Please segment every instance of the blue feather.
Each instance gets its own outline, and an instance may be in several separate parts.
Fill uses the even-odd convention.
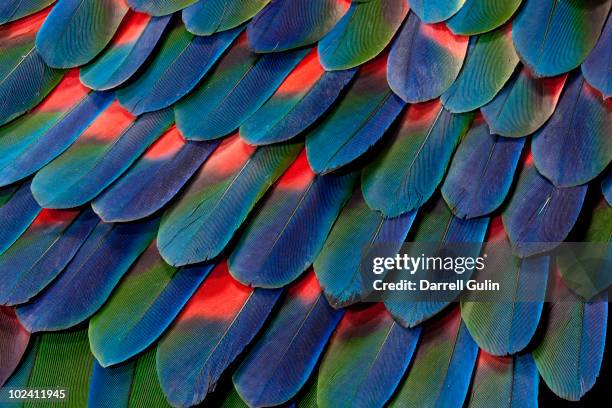
[[[98,218],[89,210],[85,210],[74,219],[70,217],[64,221],[59,213],[59,220],[53,220],[44,221],[42,226],[31,225],[31,232],[27,231],[13,246],[0,256],[0,304],[18,304],[27,302],[37,294],[53,280],[71,260],[98,223]],[[43,225],[49,221],[53,221],[48,225]]]
[[[429,24],[443,21],[448,19],[458,12],[464,4],[465,0],[410,0],[409,3],[412,11],[424,22]]]
[[[145,150],[152,143],[172,124],[172,110],[166,110],[142,115],[131,124],[109,140],[100,141],[85,134],[78,140],[65,152],[37,173],[32,182],[32,192],[36,199],[45,208],[69,208],[82,205],[94,198],[122,174]]]
[[[209,0],[205,1],[199,1],[182,10],[182,19],[185,26],[188,31],[196,35],[205,36],[237,27],[250,19],[267,4],[270,0],[252,0],[248,1],[240,0]]]
[[[121,222],[132,221],[146,217],[158,211],[175,196],[219,144],[217,141],[209,142],[202,142],[184,141],[177,130],[174,128],[163,136],[124,174],[113,184],[92,202],[92,209],[106,222]]]
[[[36,36],[36,48],[48,66],[59,68],[69,68],[82,65],[92,60],[105,48],[112,38],[129,9],[124,1],[113,0],[109,1],[103,0],[61,0],[53,8]]]
[[[343,311],[333,309],[326,301],[312,272],[290,290],[278,313],[274,318],[263,335],[250,351],[246,358],[233,375],[233,382],[240,396],[251,406],[271,406],[289,402],[305,384],[318,361],[333,331],[343,315]]]
[[[0,6],[0,24],[4,24],[16,20],[34,13],[48,6],[56,0],[4,0]]]
[[[136,115],[168,107],[176,102],[192,90],[210,70],[225,51],[241,32],[242,28],[231,30],[206,37],[198,37],[188,33],[182,25],[176,25],[161,44],[160,49],[148,68],[132,82],[127,86],[117,92],[120,103],[127,109]]]
[[[228,261],[232,275],[241,282],[250,286],[274,288],[283,287],[294,280],[311,265],[321,248],[330,230],[352,189],[356,177],[352,175],[330,175],[314,177],[302,185],[296,186],[286,185],[284,180],[300,176],[302,158],[307,167],[305,156],[301,156],[291,168],[281,178],[262,203],[257,212],[246,227]],[[295,171],[297,165],[299,169]]]
[[[608,205],[612,206],[612,172],[610,172],[602,181],[601,189],[608,204]]]
[[[323,247],[314,263],[314,270],[327,298],[331,305],[337,308],[347,306],[356,302],[363,296],[369,293],[372,282],[365,280],[361,269],[371,251],[376,251],[377,257],[382,245],[389,251],[388,256],[394,256],[400,249],[416,215],[416,211],[404,214],[395,218],[386,218],[380,212],[370,209],[366,204],[359,189],[357,189],[350,201],[346,204],[335,223]]]
[[[147,21],[145,26],[136,38],[128,38],[129,42],[122,42],[118,44],[114,44],[90,64],[81,70],[80,79],[85,85],[93,89],[102,90],[110,89],[121,85],[133,76],[141,67],[154,50],[170,20],[170,16],[165,17],[154,17]],[[133,28],[138,22],[131,24],[131,21],[127,21],[126,27]]]
[[[0,206],[0,254],[4,253],[21,235],[25,231],[40,212],[41,208],[32,195],[30,188],[30,181],[25,182],[10,194],[10,199]]]
[[[136,10],[156,16],[168,15],[180,10],[198,1],[199,0],[127,0],[129,5]]]
[[[73,259],[62,273],[40,294],[31,302],[17,308],[17,314],[20,320],[29,331],[49,331],[69,328],[85,320],[100,308],[118,282],[138,256],[144,251],[153,238],[159,224],[159,219],[152,219],[145,222],[126,224],[108,224],[100,223],[81,247]]]
[[[610,70],[612,55],[612,13],[608,17],[606,24],[597,44],[581,66],[582,72],[589,84],[599,90],[604,96],[608,98],[612,96],[612,73]]]
[[[92,372],[89,386],[88,407],[93,408],[97,407],[101,408],[113,406],[114,407],[128,407],[131,387],[134,373],[135,361],[131,361],[111,368],[104,368],[94,359]]]
[[[472,125],[470,130],[460,144],[453,158],[442,188],[442,195],[455,215],[461,218],[473,218],[488,215],[499,207],[505,199],[511,187],[515,172],[524,144],[525,138],[506,138],[496,135],[490,134],[486,122],[480,120]]]
[[[112,102],[114,95],[110,93],[101,93],[95,92],[89,94],[77,102],[74,106],[70,105],[58,115],[49,120],[45,120],[45,114],[33,112],[9,124],[0,131],[0,181],[0,185],[6,185],[22,179],[34,173],[67,149],[99,114]]]
[[[577,219],[583,204],[587,189],[587,185],[567,188],[556,187],[538,173],[533,165],[527,165],[523,170],[509,202],[503,213],[503,222],[511,242],[514,253],[520,257],[525,257],[544,252],[554,248],[567,237]]]
[[[284,53],[257,55],[248,50],[244,35],[231,50],[221,60],[209,78],[202,83],[192,94],[175,106],[176,120],[177,126],[188,140],[210,140],[224,136],[235,130],[250,116],[261,107],[308,51],[303,49]]]

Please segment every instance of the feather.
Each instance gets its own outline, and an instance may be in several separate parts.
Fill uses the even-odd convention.
[[[127,3],[135,10],[155,16],[161,16],[171,14],[187,7],[197,2],[199,0],[127,0]]]
[[[516,71],[513,76],[491,102],[481,108],[482,113],[490,128],[492,133],[510,137],[521,137],[531,134],[543,125],[554,112],[568,75],[546,78],[536,78],[527,67],[523,67]]]
[[[13,305],[27,302],[36,295],[54,279],[70,261],[98,223],[97,217],[90,210],[85,210],[80,214],[72,209],[68,211],[43,209],[22,236],[4,253],[0,257],[0,304],[6,304]]]
[[[171,200],[214,150],[218,146],[219,142],[201,142],[185,141],[179,131],[174,126],[150,146],[136,163],[113,184],[92,202],[92,209],[106,222],[121,222],[132,221],[146,217],[156,212]]]
[[[21,325],[16,316],[13,308],[0,306],[0,387],[3,385],[17,367],[25,352],[29,342],[30,337],[30,333]]]
[[[35,47],[35,37],[37,32],[48,14],[48,10],[44,10],[31,16],[0,27],[0,125],[7,123],[37,105],[61,80],[63,72],[49,67],[45,63]]]
[[[26,17],[43,9],[53,3],[56,0],[5,0],[0,6],[0,24],[4,24]]]
[[[39,398],[37,403],[53,405],[59,403],[68,405],[72,407],[87,407],[87,394],[93,363],[93,357],[89,351],[86,330],[77,330],[58,333],[42,333],[33,337],[23,362],[19,366],[17,370],[5,385],[5,389],[65,390],[65,398],[61,403],[57,399],[45,401]]]
[[[612,97],[612,72],[610,67],[612,66],[612,14],[610,14],[602,33],[595,47],[581,66],[582,72],[585,78],[590,85],[597,89],[607,98]]]
[[[518,355],[511,357],[494,357],[481,350],[478,357],[470,394],[467,407],[472,408],[485,408],[493,406],[502,408],[527,407],[534,408],[538,406],[538,390],[539,376],[533,358],[530,354]]]
[[[270,0],[209,0],[197,2],[182,10],[182,19],[187,30],[195,35],[206,36],[237,27],[250,19],[262,9]]]
[[[59,276],[31,302],[17,308],[17,314],[20,320],[29,331],[49,331],[69,328],[85,320],[98,310],[107,299],[113,289],[130,266],[152,241],[159,222],[157,218],[142,223],[120,224],[99,224],[83,244],[73,259]]]
[[[467,394],[478,351],[478,348],[461,320],[458,308],[454,308],[441,318],[425,326],[423,330],[422,337],[406,378],[395,397],[391,402],[390,407],[462,406]]]
[[[362,173],[362,189],[366,203],[372,208],[380,211],[387,216],[392,217],[417,209],[431,197],[441,181],[456,145],[468,128],[473,116],[469,114],[452,114],[443,108],[440,102],[436,100],[428,103],[410,105],[400,118],[398,127],[391,132],[390,141],[373,161],[365,167]]]
[[[235,130],[250,116],[262,106],[281,84],[285,78],[308,53],[307,48],[289,52],[263,55],[255,54],[248,49],[246,35],[242,35],[232,49],[222,58],[209,77],[189,96],[175,106],[176,124],[188,140],[211,140],[228,134]]]
[[[87,406],[91,408],[124,407],[144,407],[171,408],[162,392],[156,373],[155,349],[151,349],[136,359],[114,367],[104,368],[96,361],[94,361],[90,382]]]
[[[250,286],[273,288],[283,287],[294,280],[311,265],[321,249],[330,230],[353,187],[356,178],[354,174],[315,176],[308,164],[304,150],[280,178],[262,202],[257,211],[246,226],[228,261],[232,276],[244,284]]]
[[[162,261],[154,241],[123,278],[106,303],[90,320],[89,329],[90,346],[93,354],[103,367],[122,362],[136,355],[155,342],[172,322],[210,271],[213,265],[207,264],[176,269]]]
[[[315,48],[305,57],[287,77],[270,98],[249,118],[240,126],[240,134],[247,142],[257,145],[276,143],[291,139],[309,127],[327,111],[337,99],[356,73],[356,69],[330,72],[325,72],[321,65]]]
[[[61,0],[51,11],[36,36],[36,48],[48,66],[56,68],[70,68],[79,66],[89,62],[103,50],[111,40],[129,9],[123,0]]]
[[[463,7],[466,0],[410,0],[410,6],[412,10],[423,22],[428,24],[440,22],[448,19],[459,11]]]
[[[525,139],[521,138],[513,139],[491,134],[486,123],[479,117],[472,125],[466,136],[461,142],[453,158],[442,188],[442,195],[455,215],[461,218],[473,218],[488,215],[499,207],[504,201],[511,187],[515,172],[523,147]]]
[[[537,328],[541,315],[548,279],[549,257],[545,256],[520,259],[513,256],[500,218],[496,217],[492,223],[491,230],[482,253],[489,255],[485,269],[476,271],[473,279],[477,282],[484,282],[488,280],[499,283],[502,293],[489,296],[477,294],[473,297],[469,294],[462,296],[461,307],[461,315],[470,333],[479,346],[488,353],[498,356],[517,353],[525,348],[531,340]]]
[[[559,187],[570,187],[586,183],[599,175],[608,165],[612,160],[612,139],[609,131],[612,127],[612,100],[603,101],[600,93],[589,85],[577,70],[568,80],[568,84],[561,96],[557,109],[549,121],[534,135],[532,145],[533,160],[539,172]]]
[[[414,13],[410,13],[398,36],[394,41],[389,54],[387,77],[391,89],[406,102],[412,103],[423,102],[437,98],[449,88],[458,76],[467,52],[469,37],[455,35],[442,23],[431,25],[422,23]]]
[[[513,47],[510,32],[510,24],[489,33],[471,37],[464,65],[457,79],[441,97],[445,107],[452,112],[466,112],[480,107],[491,101],[509,79],[517,66],[519,59]]]
[[[408,12],[409,8],[406,0],[375,0],[352,2],[348,11],[327,35],[321,39],[318,45],[318,50],[323,67],[329,71],[353,68],[372,59],[382,52],[389,43],[401,24]]]
[[[386,311],[382,304],[376,304],[360,310],[350,310],[345,314],[332,338],[322,362],[318,378],[317,391],[317,402],[319,407],[336,407],[340,406],[363,407],[384,406],[401,380],[410,362],[420,336],[421,328],[407,329],[398,325]]]
[[[207,37],[198,37],[186,31],[182,25],[176,23],[159,45],[159,50],[147,68],[129,84],[117,92],[118,99],[123,106],[136,115],[169,107],[191,91],[211,69],[224,52],[238,36],[243,29],[239,28]]]
[[[0,128],[0,185],[7,185],[30,176],[67,149],[89,125],[112,101],[114,95],[110,93],[91,92],[80,83],[77,71],[70,71],[42,103],[25,115]]]
[[[22,234],[30,225],[41,212],[41,208],[37,203],[31,193],[30,188],[30,182],[26,181],[16,189],[13,189],[9,192],[10,198],[0,206],[0,254],[4,253]]]
[[[343,312],[333,309],[326,301],[322,294],[314,273],[311,272],[289,290],[286,298],[265,332],[233,375],[233,382],[241,398],[253,407],[277,405],[289,401],[303,387],[318,361],[324,348],[342,316]]]
[[[136,118],[119,106],[115,101],[105,112],[101,114],[70,148],[38,172],[32,182],[32,193],[41,206],[48,208],[68,208],[82,205],[94,198],[122,174],[145,150],[152,143],[164,133],[172,124],[172,111],[168,110],[146,114]]]
[[[347,11],[350,3],[343,0],[272,0],[268,6],[258,14],[249,24],[247,30],[250,48],[256,52],[275,52],[288,50],[315,43],[331,30]]]
[[[612,3],[606,0],[566,0],[562,1],[554,0],[525,0],[524,5],[518,13],[512,24],[512,36],[515,47],[523,62],[538,76],[555,76],[569,71],[581,64],[595,45],[603,27]]]
[[[567,237],[578,217],[587,191],[587,186],[564,188],[556,187],[538,173],[533,164],[526,164],[521,173],[516,187],[503,214],[503,222],[511,242],[513,252],[520,257],[526,257],[548,251],[554,248]]]
[[[234,280],[229,274],[226,263],[222,262],[203,283],[161,341],[157,350],[157,368],[162,387],[170,403],[175,406],[190,406],[198,403],[215,388],[217,382],[224,371],[252,340],[263,325],[280,295],[280,290],[251,289]]]
[[[605,198],[609,206],[612,206],[612,173],[611,171],[608,175],[603,178],[601,187]]]
[[[577,401],[593,386],[599,373],[603,358],[605,344],[608,304],[605,294],[589,302],[574,294],[567,288],[559,276],[555,275],[556,279],[550,295],[552,301],[545,320],[543,339],[533,352],[533,356],[539,372],[544,381],[553,392],[562,398],[572,401]]]
[[[464,35],[472,35],[481,34],[497,28],[507,22],[521,5],[522,0],[465,0],[465,3],[460,10],[447,21],[448,26],[453,33]]]
[[[345,95],[320,124],[309,132],[306,136],[306,146],[308,159],[311,166],[316,173],[326,173],[347,164],[361,156],[377,142],[383,135],[403,109],[405,103],[390,90],[386,80],[386,56],[383,56],[361,68],[356,79],[347,90]]]
[[[235,136],[223,141],[210,158],[202,167],[191,183],[174,204],[164,215],[158,235],[158,245],[161,255],[168,263],[177,266],[204,261],[215,257],[221,252],[252,209],[265,192],[296,157],[301,148],[299,144],[274,145],[257,149],[244,143],[239,137]]]
[[[83,68],[80,75],[81,81],[88,87],[99,90],[111,89],[122,84],[134,75],[141,67],[154,50],[170,20],[170,16],[157,18],[139,13],[131,12],[127,16],[107,49],[90,64]]]
[[[387,218],[377,211],[372,210],[366,204],[358,187],[352,197],[342,210],[314,263],[314,270],[329,303],[336,308],[348,306],[358,301],[370,292],[371,284],[363,273],[361,268],[375,250],[378,257],[381,251],[388,248],[389,256],[394,256],[400,249],[416,215],[416,210],[394,218]]]
[[[407,251],[409,256],[417,257],[421,256],[423,249],[438,253],[444,252],[446,245],[464,244],[461,248],[462,254],[478,257],[488,224],[488,217],[469,220],[463,220],[454,216],[441,198],[437,198],[421,209],[418,221],[411,229],[407,242],[421,243],[414,246]],[[447,290],[442,297],[431,291],[419,291],[402,293],[400,298],[390,297],[384,302],[389,311],[400,324],[407,327],[413,327],[438,313],[450,303],[449,295],[459,295],[459,291]],[[436,270],[419,269],[416,273],[419,278],[437,282],[454,282],[458,279],[466,281],[470,278],[472,271],[468,270],[460,276],[453,271],[444,273],[444,271]]]

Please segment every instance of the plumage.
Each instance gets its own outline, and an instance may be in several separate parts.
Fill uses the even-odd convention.
[[[508,204],[503,213],[503,222],[512,245],[513,252],[520,257],[526,257],[553,249],[566,238],[576,221],[581,209],[587,189],[587,185],[567,188],[556,187],[538,173],[533,164],[526,162],[520,175],[517,184]]]
[[[517,70],[511,78],[493,100],[480,109],[492,132],[501,136],[516,137],[522,137],[530,134],[537,130],[548,120],[555,110],[568,75],[545,78],[536,78],[528,68],[524,66]]]
[[[612,206],[612,173],[611,171],[608,175],[603,178],[601,186],[602,191],[607,202],[609,206]]]
[[[74,210],[55,210],[43,209],[24,233],[11,247],[0,256],[0,304],[14,305],[27,302],[48,285],[64,268],[71,260],[98,223],[98,218],[89,210],[83,210],[80,214]]]
[[[296,157],[301,148],[301,144],[284,144],[262,147],[257,149],[244,143],[237,135],[223,141],[213,154],[205,163],[187,188],[164,215],[158,235],[158,245],[161,255],[169,263],[176,266],[204,261],[215,257],[221,252],[252,209],[265,192]]]
[[[403,109],[405,103],[391,91],[386,80],[386,54],[361,68],[355,80],[348,88],[345,95],[321,123],[307,133],[306,138],[306,146],[309,163],[316,173],[326,173],[347,164],[362,155],[374,145],[383,135]]]
[[[249,38],[249,47],[256,52],[274,52],[283,51],[315,43],[331,30],[342,16],[346,13],[349,7],[349,2],[342,0],[272,0],[249,24],[247,30]]]
[[[406,377],[391,401],[390,407],[456,406],[461,406],[466,397],[477,356],[478,348],[461,320],[458,308],[454,308],[441,318],[426,325],[423,330],[420,342]]]
[[[303,150],[296,160],[278,180],[263,200],[256,212],[244,229],[241,236],[228,260],[230,271],[235,278],[244,284],[250,286],[273,288],[283,287],[293,281],[310,266],[321,249],[328,234],[342,207],[350,195],[356,178],[354,174],[340,175],[335,174],[316,176],[309,167],[305,152]],[[287,253],[293,254],[288,258]]]
[[[329,303],[336,308],[348,306],[359,301],[361,297],[369,293],[371,282],[366,279],[362,269],[366,267],[368,256],[375,252],[378,257],[384,248],[388,248],[389,256],[393,256],[398,252],[406,237],[417,211],[410,212],[394,218],[386,218],[383,214],[368,207],[358,187],[342,210],[313,265],[314,270]]]
[[[127,0],[127,3],[136,10],[156,16],[168,15],[185,8],[197,2],[199,0]]]
[[[0,27],[0,125],[5,124],[37,105],[61,80],[63,72],[47,66],[35,46],[35,37],[37,32],[48,14],[48,10],[44,10],[33,15]]]
[[[513,47],[509,24],[494,31],[471,37],[465,61],[457,79],[441,97],[445,107],[452,112],[466,112],[480,107],[491,101],[509,79],[514,71],[519,59]]]
[[[597,89],[607,98],[612,97],[612,72],[610,68],[612,61],[612,15],[609,14],[606,24],[596,45],[590,53],[587,58],[581,66],[582,72],[585,78],[590,85]]]
[[[0,7],[0,24],[5,24],[22,18],[41,10],[54,2],[56,0],[6,0]]]
[[[477,257],[480,252],[482,242],[485,237],[489,219],[487,217],[470,220],[463,220],[454,216],[442,198],[436,198],[420,209],[420,214],[408,235],[407,242],[414,242],[419,243],[406,251],[409,256],[419,257],[424,250],[434,253],[440,253],[445,250],[445,245],[463,244],[460,249],[462,254]],[[386,294],[385,305],[396,320],[406,327],[413,327],[437,314],[451,303],[453,296],[459,296],[459,291],[450,289],[440,295],[434,291],[402,292],[399,298],[391,294]],[[415,272],[419,278],[437,282],[454,282],[460,279],[465,281],[470,279],[472,271],[467,270],[460,276],[453,271],[447,272],[433,269],[429,270],[422,268]]]
[[[532,149],[534,163],[539,172],[559,187],[570,187],[584,184],[599,175],[608,165],[612,160],[612,139],[609,131],[612,127],[612,100],[604,101],[598,91],[591,87],[577,70],[569,79],[555,112],[549,121],[533,136]]]
[[[461,142],[454,156],[441,189],[442,195],[455,215],[461,218],[473,218],[488,215],[499,207],[504,201],[511,187],[517,165],[522,152],[525,139],[521,138],[512,139],[490,133],[489,128],[480,116],[474,122],[465,137]],[[471,183],[466,183],[466,179],[472,179]]]
[[[154,50],[170,20],[170,16],[156,18],[140,13],[129,13],[107,49],[92,62],[81,70],[80,79],[88,87],[98,90],[107,90],[123,84],[139,70]]]
[[[517,14],[512,25],[512,36],[515,47],[523,62],[538,76],[555,76],[569,71],[581,64],[595,45],[599,37],[612,3],[607,0],[545,0],[524,0],[524,4]]]
[[[466,35],[472,35],[481,34],[497,28],[507,22],[517,10],[521,4],[523,0],[465,0],[464,4],[459,11],[450,18],[446,23],[451,31],[457,34]]]
[[[539,375],[531,354],[524,354],[511,357],[494,357],[481,350],[478,357],[467,406],[471,408],[484,408],[493,406],[510,408],[517,407],[538,407],[538,393]]]
[[[71,147],[38,172],[32,182],[32,193],[41,206],[48,208],[68,208],[83,205],[95,197],[122,174],[161,134],[171,126],[173,117],[171,110],[149,113],[136,118],[114,102],[106,111],[99,116]]]
[[[41,208],[32,195],[30,189],[30,181],[26,181],[17,188],[10,189],[5,197],[6,201],[0,205],[0,254],[4,253],[22,234],[30,225],[39,214],[41,212]]]
[[[209,77],[190,95],[175,106],[175,113],[177,126],[188,140],[211,140],[232,133],[271,96],[281,84],[285,78],[308,53],[308,49],[302,49],[280,53],[262,55],[253,53],[248,48],[246,35],[243,34],[236,43],[218,63]]]
[[[31,334],[21,325],[16,316],[13,308],[0,306],[0,387],[2,387],[6,381],[11,375],[18,365],[27,348]]]
[[[206,37],[195,36],[187,31],[182,24],[174,24],[165,38],[161,41],[158,51],[148,67],[129,84],[116,92],[121,105],[136,115],[169,107],[190,92],[211,69],[225,51],[239,35],[242,29],[238,28]]]
[[[389,43],[401,24],[408,12],[409,6],[405,0],[374,0],[366,1],[351,2],[350,8],[328,34],[319,41],[318,50],[323,67],[329,71],[353,68],[372,59],[382,52]]]
[[[544,332],[542,340],[533,351],[533,356],[539,372],[544,381],[555,394],[571,401],[576,401],[592,388],[599,373],[603,357],[605,341],[608,310],[607,298],[605,293],[593,300],[588,302],[576,295],[567,288],[559,276],[554,275],[555,279],[550,297],[558,301],[550,303],[544,324]]]
[[[230,276],[226,262],[221,262],[200,287],[161,341],[157,350],[157,368],[161,385],[169,401],[175,406],[189,406],[197,404],[205,398],[208,393],[213,391],[222,373],[246,347],[262,327],[282,291],[278,290],[252,289],[242,285]]]
[[[469,37],[454,35],[445,24],[441,23],[430,25],[422,23],[415,13],[410,13],[398,36],[394,41],[389,54],[387,77],[392,90],[404,100],[410,103],[422,102],[437,98],[451,86],[457,77],[463,64],[467,50]]]
[[[326,301],[320,289],[314,273],[311,272],[290,289],[279,310],[264,333],[251,350],[233,375],[233,381],[241,398],[254,407],[277,405],[287,402],[303,387],[318,361],[333,331],[342,317],[343,311],[334,310]]]
[[[287,77],[268,100],[240,126],[240,136],[249,143],[257,145],[276,143],[291,139],[306,129],[318,119],[330,108],[350,82],[355,75],[357,69],[327,72],[321,66],[317,50],[313,49],[296,67]]]
[[[49,67],[60,68],[70,68],[79,66],[89,62],[103,50],[111,40],[129,9],[124,0],[61,0],[51,11],[36,36],[36,48]]]
[[[479,282],[486,282],[487,279],[500,284],[501,293],[492,293],[488,300],[482,293],[468,294],[462,297],[461,306],[461,314],[467,328],[479,347],[490,354],[500,356],[514,354],[524,349],[532,339],[539,323],[548,281],[549,257],[543,256],[520,259],[512,255],[509,242],[503,228],[499,216],[492,223],[487,242],[482,250],[489,258],[485,268],[475,272],[473,279]]]
[[[152,214],[159,210],[173,198],[210,155],[218,145],[218,141],[204,142],[185,141],[179,131],[173,126],[146,150],[142,156],[114,183],[92,201],[92,207],[98,216],[106,222],[121,222],[132,221],[143,218]]]
[[[128,224],[99,224],[83,244],[73,259],[60,275],[32,301],[17,308],[17,315],[24,326],[31,332],[59,330],[71,327],[85,320],[98,310],[106,300],[118,282],[138,256],[144,251],[152,240],[159,223],[159,219],[152,219],[145,222]]]
[[[389,142],[372,162],[365,167],[362,173],[362,189],[366,203],[372,208],[380,211],[387,216],[392,217],[417,209],[430,198],[441,182],[456,145],[468,128],[474,115],[468,114],[453,114],[443,108],[439,100],[425,103],[410,105],[398,121],[399,125],[392,130]]]
[[[171,323],[194,293],[213,267],[212,264],[196,265],[177,269],[165,263],[159,254],[154,241],[128,271],[102,308],[91,318],[89,326],[89,338],[92,352],[100,364],[105,367],[125,361],[139,353],[155,342]]]
[[[261,10],[270,0],[210,0],[206,1],[199,1],[182,10],[182,19],[185,26],[188,31],[196,35],[205,36],[237,27],[251,18]]]
[[[395,322],[382,305],[378,303],[362,309],[350,310],[345,314],[332,338],[322,361],[318,377],[317,392],[317,407],[336,407],[340,406],[365,407],[383,406],[400,382],[411,360],[421,333],[421,328],[410,329],[404,328]]]
[[[0,185],[7,185],[23,179],[33,174],[68,148],[99,114],[106,109],[114,97],[113,93],[99,92],[91,92],[79,82],[78,71],[70,71],[53,91],[35,108],[27,114],[0,128]]]
[[[463,6],[466,0],[410,0],[409,3],[412,11],[424,22],[429,24],[443,21],[448,19],[460,10]]]

